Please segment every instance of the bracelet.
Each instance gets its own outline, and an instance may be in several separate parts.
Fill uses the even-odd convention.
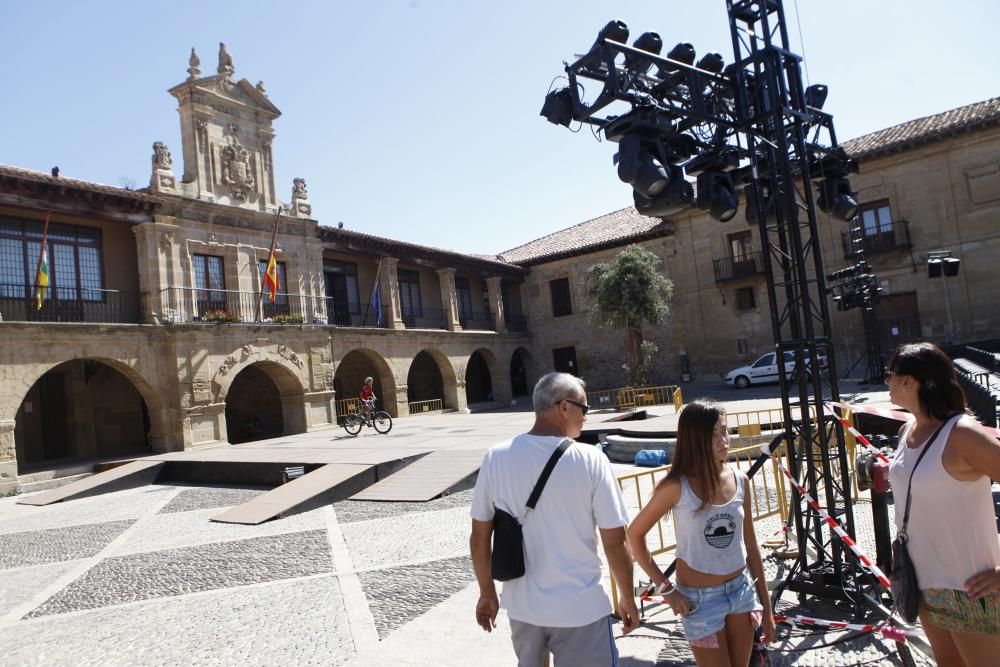
[[[671,583],[669,579],[665,579],[663,583],[658,586],[654,589],[654,594],[659,595],[668,595],[676,590],[675,586]]]

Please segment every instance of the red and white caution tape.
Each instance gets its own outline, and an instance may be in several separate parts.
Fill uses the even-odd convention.
[[[827,403],[826,407],[830,408],[833,415],[845,429],[846,429],[864,446],[872,451],[881,460],[886,463],[890,463],[890,460],[879,450],[872,445],[868,439],[849,423],[849,422],[831,410],[836,405],[842,406],[845,404],[837,404]]]
[[[899,642],[906,641],[906,636],[922,637],[921,633],[915,630],[896,627],[886,623],[880,624],[859,624],[834,621],[799,615],[789,616],[774,614],[775,622],[797,623],[827,627],[834,629],[840,629],[864,632],[879,632],[888,639]]]
[[[911,413],[862,405],[853,405],[842,402],[828,402],[827,406],[834,406],[849,410],[856,413],[870,414],[898,421],[908,421],[914,418]],[[1000,428],[992,427],[980,424],[986,432],[995,437],[1000,438]]]

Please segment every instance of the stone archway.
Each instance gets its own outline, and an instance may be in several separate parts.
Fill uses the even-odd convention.
[[[304,399],[303,388],[293,373],[275,361],[260,361],[248,365],[234,376],[225,396],[225,416],[228,441],[233,444],[305,432]]]
[[[427,348],[418,353],[411,363],[407,375],[407,400],[410,404],[441,398],[444,409],[459,409],[457,376],[447,357],[439,351],[431,348]]]
[[[466,403],[470,405],[477,403],[497,401],[498,397],[495,392],[497,388],[497,380],[501,377],[498,372],[498,364],[495,356],[489,349],[481,348],[476,350],[471,354],[466,366],[465,377]]]
[[[395,376],[387,361],[375,351],[365,348],[357,348],[345,354],[335,368],[334,385],[337,397],[337,411],[338,417],[344,413],[346,404],[359,396],[365,378],[371,376],[374,381],[374,391],[378,401],[379,409],[385,409],[392,417],[398,417],[400,413],[399,403],[405,410],[406,404],[406,395],[398,396],[398,389]]]
[[[530,395],[532,388],[528,374],[528,369],[531,363],[531,355],[525,348],[519,347],[512,353],[509,365],[509,375],[511,387],[511,393],[513,397],[526,396]]]
[[[133,369],[120,361],[101,358],[82,358],[57,363],[42,371],[24,396],[17,410],[14,425],[14,442],[19,471],[58,462],[104,458],[146,453],[153,449],[162,451],[165,440],[165,425],[160,400],[151,386]]]

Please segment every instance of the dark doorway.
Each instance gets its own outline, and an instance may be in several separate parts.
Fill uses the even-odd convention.
[[[511,358],[510,365],[510,378],[513,397],[528,395],[528,384],[525,364],[520,350],[516,350]]]
[[[16,414],[15,438],[18,463],[28,467],[52,463],[127,455],[148,451],[149,414],[144,400],[130,379],[109,365],[95,360],[75,360],[60,364],[43,375],[26,394]]]
[[[881,352],[888,359],[896,348],[903,344],[922,340],[920,325],[917,296],[915,292],[881,296],[879,303],[875,305],[874,310],[879,337]]]
[[[553,349],[553,357],[554,369],[559,372],[567,373],[579,376],[575,347],[571,346],[567,347]]]
[[[407,376],[407,383],[408,403],[412,403],[437,399],[441,400],[443,406],[444,392],[444,382],[438,364],[428,352],[422,351],[414,358]]]
[[[284,423],[282,407],[282,400],[278,387],[268,373],[252,364],[239,373],[234,380],[226,396],[226,423],[229,442],[235,444],[280,436],[284,434]]]
[[[476,351],[471,355],[466,372],[466,395],[468,404],[485,402],[494,400],[491,376],[488,364],[480,352]]]

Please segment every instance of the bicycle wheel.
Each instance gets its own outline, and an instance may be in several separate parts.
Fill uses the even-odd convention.
[[[348,434],[355,436],[359,433],[364,423],[361,417],[355,414],[349,414],[345,416],[344,427]]]
[[[392,420],[389,414],[384,411],[377,411],[374,416],[374,427],[377,432],[383,434],[388,433],[392,427]]]

